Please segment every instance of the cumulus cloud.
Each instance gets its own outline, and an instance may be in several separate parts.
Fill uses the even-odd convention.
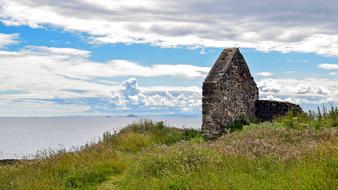
[[[0,49],[6,46],[18,43],[18,39],[19,35],[17,34],[4,34],[0,33]]]
[[[199,113],[201,110],[201,90],[196,87],[191,88],[165,89],[161,87],[163,89],[158,89],[154,88],[153,89],[143,88],[143,89],[139,87],[136,78],[130,78],[122,83],[121,89],[112,92],[112,96],[110,106],[108,106],[108,109],[114,105],[115,110],[124,110],[125,112],[142,113],[151,113],[156,114],[163,113],[179,113],[186,112]],[[191,90],[192,89],[198,89],[197,91]]]
[[[271,79],[266,79],[268,80],[263,80],[259,81],[257,85],[261,92],[266,93],[276,93],[280,92],[281,88],[281,87],[275,80]]]
[[[324,64],[319,64],[318,67],[319,68],[327,70],[338,70],[338,64],[322,63]]]
[[[135,78],[131,78],[120,83],[120,86],[114,90],[108,95],[96,97],[88,97],[65,99],[49,99],[54,103],[64,104],[68,105],[77,104],[89,107],[88,111],[92,112],[109,113],[119,113],[121,114],[134,113],[142,115],[153,114],[184,113],[188,113],[201,114],[201,88],[196,86],[186,87],[168,87],[164,86],[158,87],[144,87],[140,86]],[[260,92],[260,98],[270,100],[286,101],[299,104],[305,109],[314,109],[319,105],[338,105],[338,80],[316,79],[299,79],[265,79],[258,81],[258,85]]]
[[[292,79],[264,79],[260,80],[257,84],[260,91],[261,98],[266,99],[270,99],[290,101],[295,103],[299,103],[303,105],[310,104],[317,104],[338,105],[338,80],[334,79],[321,79],[317,78],[303,79]]]
[[[49,106],[54,107],[48,110],[60,109],[64,110],[68,108],[74,113],[82,112],[117,113],[157,114],[162,113],[200,113],[201,107],[201,88],[197,86],[139,86],[136,77],[159,77],[168,76],[188,79],[205,77],[210,68],[190,65],[157,65],[145,66],[139,63],[125,60],[113,60],[103,63],[93,61],[89,59],[91,52],[79,49],[33,46],[29,46],[17,51],[0,51],[0,102],[6,106],[0,106],[0,113],[6,112],[3,108],[14,110],[24,105],[33,106],[32,112],[40,114]],[[338,105],[338,81],[334,79],[320,79],[316,78],[304,79],[281,79],[265,78],[257,82],[262,98],[284,100],[302,104],[327,104]],[[131,78],[123,82],[116,79],[112,80],[111,77],[127,77]],[[59,114],[65,111],[54,111]],[[23,112],[29,114],[29,111]]]
[[[92,98],[76,98],[69,100],[57,100],[54,102],[69,104],[77,103],[83,106],[88,106],[90,111],[94,112],[109,113],[126,113],[149,114],[178,113],[189,113],[200,114],[201,110],[201,88],[196,86],[186,87],[168,87],[164,86],[158,87],[140,87],[136,79],[135,78],[131,78],[122,82],[118,89],[112,90],[110,95],[103,96]],[[296,79],[265,79],[258,81],[258,85],[260,92],[260,98],[271,100],[286,101],[302,105],[304,109],[314,109],[319,105],[323,104],[328,106],[333,105],[338,105],[338,80],[317,79],[313,78],[300,80]]]
[[[50,114],[58,114],[65,113],[65,111],[57,111],[53,112],[54,109],[60,109],[64,110],[69,106],[69,114],[80,112],[120,112],[133,110],[142,114],[142,110],[156,113],[161,111],[166,113],[171,112],[196,111],[200,106],[200,100],[201,88],[194,86],[163,86],[139,87],[135,78],[131,78],[121,84],[116,78],[130,76],[139,77],[160,77],[167,76],[183,78],[189,78],[204,77],[207,73],[209,68],[190,65],[159,65],[145,66],[138,63],[125,60],[112,60],[104,63],[96,62],[89,60],[90,52],[85,50],[66,48],[45,47],[37,46],[29,46],[17,51],[0,51],[0,102],[9,102],[2,108],[16,108],[22,105],[29,105],[33,106],[32,113],[41,114],[41,110],[49,106],[52,106]],[[8,116],[11,112],[10,110],[5,115],[6,110],[0,109],[0,114]],[[29,112],[24,111],[16,114],[29,114]]]
[[[221,47],[238,46],[244,48],[254,48],[260,51],[303,52],[338,56],[338,40],[337,27],[338,19],[338,1],[304,0],[287,2],[271,0],[248,1],[240,4],[234,0],[211,0],[207,1],[201,0],[164,0],[160,1],[150,0],[140,0],[132,3],[128,0],[104,0],[98,1],[88,0],[66,1],[34,0],[1,0],[0,5],[0,18],[6,25],[27,25],[32,27],[55,26],[68,31],[87,33],[92,43],[145,43],[165,47],[185,46],[194,47]]]
[[[69,106],[79,105],[79,108],[87,107],[88,108],[84,113],[90,113],[123,114],[133,113],[134,114],[145,115],[149,114],[153,115],[164,114],[187,114],[185,113],[194,114],[201,114],[201,89],[195,86],[191,87],[166,87],[166,86],[147,88],[149,87],[140,87],[136,79],[134,77],[120,83],[119,88],[111,91],[112,92],[108,95],[92,97],[61,98],[45,99],[45,101],[58,105]]]

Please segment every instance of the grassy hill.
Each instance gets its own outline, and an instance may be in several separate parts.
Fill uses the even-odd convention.
[[[206,190],[211,189],[329,189],[338,189],[338,109],[333,109],[327,112],[316,114],[312,113],[295,115],[291,114],[268,123],[252,124],[243,127],[239,125],[231,126],[233,130],[216,140],[206,141],[199,131],[189,129],[183,130],[165,127],[162,122],[156,123],[148,121],[132,124],[117,134],[105,133],[100,143],[84,146],[73,152],[53,151],[40,153],[35,160],[4,163],[0,166],[0,190],[7,190],[89,189],[99,189],[103,190],[112,189],[169,189],[173,190],[194,189]]]

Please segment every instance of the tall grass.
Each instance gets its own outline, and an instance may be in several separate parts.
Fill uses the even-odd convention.
[[[286,115],[278,118],[274,121],[281,124],[285,126],[285,127],[298,129],[305,128],[313,128],[317,129],[322,128],[328,128],[332,127],[337,128],[338,126],[338,108],[336,107],[332,107],[328,109],[324,107],[321,110],[318,106],[317,112],[313,111],[306,112],[302,113],[296,113],[290,112]]]
[[[33,190],[64,189],[96,189],[96,186],[106,180],[112,175],[117,175],[123,172],[130,164],[135,159],[134,154],[148,147],[158,144],[165,144],[169,145],[182,140],[188,140],[192,138],[200,138],[200,132],[193,130],[183,130],[172,128],[165,128],[162,122],[156,123],[149,121],[144,121],[131,125],[117,134],[105,133],[102,141],[96,144],[88,145],[81,147],[77,150],[72,152],[58,151],[40,152],[33,161],[23,161],[13,165],[0,165],[0,190]]]
[[[160,190],[211,189],[338,189],[338,131],[337,127],[338,111],[335,107],[331,109],[315,113],[289,114],[270,122],[243,126],[241,122],[219,139],[210,141],[204,140],[199,130],[166,128],[162,122],[154,123],[150,121],[142,121],[132,124],[118,133],[105,133],[99,143],[84,146],[73,152],[55,151],[40,153],[35,160],[0,165],[0,190],[97,189],[101,190],[116,189],[149,189]]]
[[[170,146],[164,145],[157,145],[138,155],[138,159],[132,163],[117,185],[117,189],[173,190],[198,189],[202,190],[235,189],[278,189],[282,190],[287,189],[337,189],[338,185],[338,133],[335,123],[337,119],[337,109],[332,109],[324,113],[289,114],[270,122],[249,125],[242,127],[241,123],[235,125],[227,134],[216,140],[202,143],[188,142],[181,142]],[[290,120],[294,123],[290,126]]]
[[[243,156],[222,154],[209,149],[205,146],[197,147],[190,146],[180,144],[172,147],[159,147],[141,156],[140,160],[132,165],[128,170],[120,185],[120,189],[169,190],[179,190],[184,189],[201,190],[246,189],[250,190],[255,189],[259,190],[264,189],[307,189],[311,190],[316,189],[334,189],[338,186],[337,175],[338,154],[327,151],[328,150],[316,151],[301,159],[294,159],[287,162],[283,162],[277,161],[269,157],[261,157],[253,159]]]

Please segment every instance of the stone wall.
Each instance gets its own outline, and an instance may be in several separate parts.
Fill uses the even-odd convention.
[[[211,69],[203,84],[202,112],[203,116],[202,121],[202,133],[208,138],[214,138],[223,134],[227,125],[239,119],[251,120],[256,119],[260,121],[266,121],[286,113],[290,110],[302,111],[300,107],[294,104],[283,102],[258,100],[258,88],[253,78],[250,73],[249,69],[245,60],[238,48],[229,48],[223,50],[221,54]]]
[[[202,131],[207,138],[213,138],[219,136],[224,133],[224,130],[228,124],[242,117],[248,120],[254,119],[255,107],[255,102],[258,98],[258,89],[255,82],[243,57],[238,48],[223,49],[223,51],[212,68],[203,84],[203,91],[202,108],[203,118]]]
[[[258,121],[270,121],[276,117],[281,116],[286,114],[290,111],[298,112],[302,112],[302,108],[298,105],[286,102],[273,101],[269,100],[258,100],[257,99],[256,104],[255,116]]]

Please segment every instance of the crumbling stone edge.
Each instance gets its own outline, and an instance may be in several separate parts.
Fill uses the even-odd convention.
[[[243,56],[240,52],[239,48],[228,48],[223,50],[208,74],[202,86],[203,91],[202,104],[202,131],[205,137],[209,139],[216,138],[222,135],[226,130],[228,126],[238,120],[257,121],[270,121],[276,117],[284,115],[290,111],[299,112],[303,112],[301,106],[287,102],[274,101],[268,100],[259,100],[259,91],[255,82],[249,70],[249,68]]]

